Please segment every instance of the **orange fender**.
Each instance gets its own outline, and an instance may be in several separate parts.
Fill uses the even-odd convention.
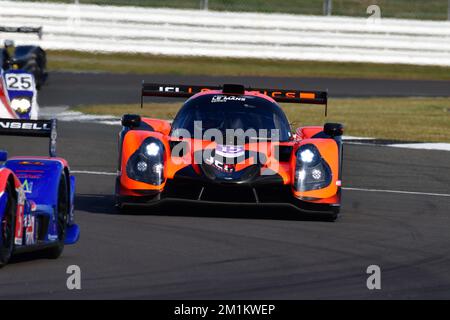
[[[170,134],[171,129],[171,125],[169,122],[169,121],[157,119],[149,118],[143,118],[140,120],[151,126],[154,130],[163,134],[167,136]]]
[[[163,143],[165,150],[165,159],[169,159],[170,148],[166,137],[161,133],[157,132],[134,130],[129,130],[125,135],[122,145],[122,150],[120,177],[120,182],[122,187],[126,189],[133,190],[163,190],[166,180],[160,185],[156,186],[141,182],[131,179],[127,176],[126,170],[126,166],[129,159],[139,148],[142,144],[145,139],[149,137],[153,137],[159,140]],[[164,166],[164,173],[168,169]]]
[[[307,144],[312,144],[316,146],[320,153],[322,158],[327,162],[331,170],[332,177],[331,182],[327,187],[320,189],[302,192],[294,190],[294,186],[292,189],[294,196],[303,200],[306,198],[313,198],[319,200],[319,199],[334,198],[339,190],[339,153],[337,143],[331,139],[305,139],[299,142],[294,150],[295,155],[300,146]],[[294,156],[291,161],[292,174],[291,179],[294,181],[296,162],[296,157]]]
[[[304,139],[308,139],[312,137],[323,130],[323,126],[309,126],[307,127],[303,127],[299,128],[296,130],[297,138],[302,140]]]

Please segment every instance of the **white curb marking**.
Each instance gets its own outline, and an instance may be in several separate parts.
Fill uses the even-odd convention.
[[[414,149],[429,150],[433,150],[450,151],[450,143],[407,143],[403,144],[392,144],[386,145],[390,147],[405,148]]]
[[[342,135],[342,139],[343,141],[350,140],[358,140],[362,141],[367,140],[373,140],[376,138],[368,137],[362,137],[348,136],[344,135],[343,137]]]
[[[115,116],[111,115],[96,115],[86,114],[78,111],[74,111],[70,110],[69,106],[57,106],[53,107],[45,107],[40,109],[40,116],[44,118],[55,118],[60,121],[71,122],[96,123],[107,125],[121,125],[120,117]]]

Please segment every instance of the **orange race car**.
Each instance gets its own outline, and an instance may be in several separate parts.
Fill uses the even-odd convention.
[[[242,85],[226,84],[222,86],[192,86],[142,83],[141,107],[145,96],[180,97],[189,98],[181,108],[173,121],[145,118],[127,113],[122,119],[123,128],[119,135],[119,165],[116,186],[117,206],[122,210],[134,205],[148,206],[170,200],[228,204],[275,204],[292,206],[304,212],[320,215],[328,219],[335,220],[340,210],[342,159],[342,141],[343,125],[335,123],[327,123],[323,126],[302,127],[292,133],[287,117],[277,102],[318,104],[327,105],[327,92],[246,88]]]

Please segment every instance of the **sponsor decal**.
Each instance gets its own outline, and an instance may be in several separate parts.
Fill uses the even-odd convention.
[[[22,245],[23,241],[23,237],[24,213],[24,205],[18,205],[17,208],[16,221],[15,240],[15,245]]]
[[[43,166],[44,164],[43,162],[33,161],[22,161],[18,163],[21,165],[30,165]]]
[[[24,190],[24,193],[28,193],[29,194],[33,192],[33,182],[29,182],[28,180],[25,180],[22,185]]]
[[[167,86],[160,86],[159,89],[160,92],[180,92],[180,88],[179,87]]]
[[[210,158],[205,159],[205,163],[211,165],[217,169],[223,172],[229,173],[233,173],[234,172],[236,167],[235,164],[230,164],[224,163],[215,158],[211,156]]]
[[[214,103],[218,103],[232,101],[238,101],[245,102],[246,100],[246,98],[241,96],[231,96],[219,95],[215,95],[214,97],[213,95],[211,102]]]
[[[35,217],[32,215],[28,215],[26,219],[25,227],[26,229],[26,239],[25,241],[26,245],[31,245],[35,244]]]
[[[282,90],[278,91],[274,90],[267,91],[269,90],[262,90],[258,91],[255,91],[268,96],[275,99],[277,98],[292,99],[303,99],[312,100],[316,99],[316,94],[313,92],[290,91],[286,91]]]
[[[25,196],[24,191],[22,187],[21,187],[17,190],[18,192],[18,202],[16,214],[16,220],[15,241],[15,245],[21,245],[23,244],[23,240],[24,218],[24,214]]]
[[[52,130],[51,129],[48,123],[39,124],[39,123],[20,122],[8,121],[0,121],[0,128],[7,129],[12,129],[33,130],[45,130],[47,131]]]
[[[38,179],[42,178],[42,175],[38,175],[26,174],[17,174],[17,176],[20,180],[27,179]]]
[[[243,146],[229,145],[217,145],[216,148],[216,154],[220,156],[230,158],[234,158],[242,156],[244,156],[245,152],[244,148]]]

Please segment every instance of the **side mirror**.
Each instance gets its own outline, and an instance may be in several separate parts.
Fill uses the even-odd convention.
[[[7,151],[3,150],[0,150],[0,162],[5,162],[7,160],[8,156],[8,155]]]
[[[342,136],[342,135],[344,131],[344,127],[342,124],[338,123],[326,123],[324,126],[324,132],[329,136],[334,137],[338,136]]]
[[[133,128],[139,127],[141,122],[141,118],[139,115],[133,114],[124,114],[122,118],[122,126],[126,127]]]

